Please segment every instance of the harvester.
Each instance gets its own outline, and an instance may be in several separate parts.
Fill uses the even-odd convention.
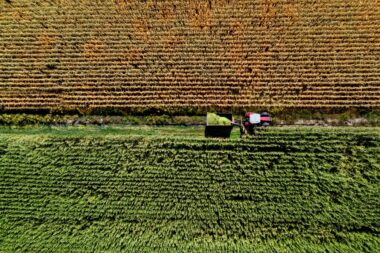
[[[272,119],[268,112],[254,113],[256,112],[246,112],[244,119],[241,117],[239,122],[234,121],[232,113],[207,113],[206,120],[205,137],[214,137],[229,138],[232,130],[234,126],[239,127],[241,136],[245,135],[251,135],[255,134],[255,129],[258,127],[264,127],[272,125]]]

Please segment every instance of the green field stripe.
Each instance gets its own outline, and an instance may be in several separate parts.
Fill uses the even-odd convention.
[[[268,243],[277,240],[277,247],[300,247],[297,240],[303,240],[308,246],[325,245],[330,249],[346,248],[340,244],[344,238],[361,238],[362,242],[350,241],[344,245],[349,248],[357,247],[365,252],[367,239],[369,249],[374,249],[378,242],[376,238],[380,234],[378,201],[380,196],[378,144],[379,138],[370,131],[352,135],[350,131],[338,135],[326,129],[319,129],[316,133],[324,138],[318,146],[317,140],[297,139],[293,134],[278,136],[272,139],[258,134],[259,143],[253,139],[231,140],[182,139],[127,136],[88,136],[84,137],[53,135],[1,135],[0,170],[0,209],[2,213],[0,233],[4,239],[0,243],[5,248],[11,250],[14,244],[24,247],[20,240],[33,236],[50,246],[49,233],[60,245],[62,240],[68,240],[83,249],[79,241],[86,232],[106,238],[124,234],[106,243],[115,248],[122,239],[138,244],[144,241],[140,236],[157,237],[169,244],[161,249],[168,249],[170,240],[178,244],[178,249],[183,249],[184,245],[206,244],[208,239],[212,248],[219,244],[234,242],[226,248],[245,242],[248,250],[256,242]],[[54,231],[59,226],[70,231],[76,227],[77,234]],[[97,239],[86,239],[94,251],[102,248],[93,244]],[[305,136],[315,131],[298,129],[294,134],[300,132]],[[151,244],[156,250],[160,247],[152,240]],[[35,229],[41,234],[35,234],[29,229]],[[36,249],[41,249],[37,244],[33,244]]]

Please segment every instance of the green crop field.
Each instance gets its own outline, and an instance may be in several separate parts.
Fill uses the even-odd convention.
[[[256,137],[240,139],[203,139],[202,128],[168,128],[84,129],[0,129],[0,252],[259,252],[376,252],[380,247],[380,156],[380,128],[315,128],[275,127],[260,131]]]
[[[27,252],[161,252],[165,253],[210,252],[324,252],[380,252],[380,0],[97,0],[52,0],[46,1],[0,0],[0,253]],[[275,126],[257,130],[257,135],[240,137],[240,129],[235,126],[229,139],[206,139],[203,131],[216,125],[245,126],[246,112],[269,112]],[[292,127],[283,125],[353,126],[349,127]],[[216,117],[222,113],[233,115],[235,122]]]

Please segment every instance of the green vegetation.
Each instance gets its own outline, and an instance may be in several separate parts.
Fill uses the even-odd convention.
[[[65,115],[47,114],[43,115],[39,114],[29,114],[25,113],[21,114],[0,114],[0,125],[13,126],[43,125],[105,125],[109,124],[130,125],[194,125],[205,124],[205,116],[178,116],[160,115],[138,116],[128,115],[122,116],[122,114],[118,116],[102,115]]]
[[[181,125],[185,126],[194,125],[203,125],[206,123],[205,114],[195,115],[168,115],[164,114],[132,115],[127,114],[113,115],[90,115],[74,114],[70,115],[54,114],[43,114],[15,113],[13,114],[0,114],[0,125],[11,126],[48,125],[104,125],[114,124],[121,125]],[[380,122],[380,111],[375,109],[370,111],[366,110],[360,111],[352,109],[335,112],[333,111],[325,112],[317,110],[299,109],[285,110],[287,109],[268,109],[273,117],[273,120],[276,125],[290,125],[302,123],[312,125],[327,125],[336,126],[345,125],[349,122],[356,126],[379,126]],[[239,120],[245,113],[235,114],[234,118]],[[252,110],[258,112],[264,109],[256,108]]]
[[[380,249],[380,98],[379,3],[373,0],[297,1],[279,0],[227,0],[153,1],[131,0],[95,1],[86,0],[18,1],[0,1],[0,252],[306,252],[374,252]],[[239,128],[234,128],[230,139],[204,139],[205,112],[232,112],[238,120],[246,111],[270,111],[274,125],[325,125],[378,126],[371,128],[261,128],[256,136],[240,138]],[[210,113],[209,125],[231,125],[230,121]],[[162,125],[192,125],[192,127],[167,127]]]
[[[173,137],[188,138],[203,138],[204,134],[204,127],[198,126],[187,127],[183,126],[125,126],[121,125],[89,126],[79,125],[81,126],[69,126],[65,127],[47,126],[33,127],[35,126],[15,127],[16,126],[8,127],[0,126],[0,133],[4,135],[34,135],[57,136],[64,136],[87,137],[85,136],[98,137],[111,135],[114,136],[160,136],[164,137],[167,136],[173,138]]]
[[[231,120],[228,119],[228,118],[220,116],[214,113],[207,113],[207,119],[208,125],[213,125],[226,126],[230,126],[231,124]]]
[[[2,252],[66,252],[70,251],[89,252],[307,252],[373,252],[380,248],[380,219],[379,210],[380,188],[380,128],[266,128],[255,137],[236,140],[205,139],[200,135],[183,137],[184,128],[168,128],[169,135],[163,135],[165,128],[128,129],[104,130],[93,127],[87,131],[42,128],[38,130],[16,129],[0,129],[0,248]],[[202,133],[200,128],[193,128],[194,133]]]
[[[23,126],[25,127],[12,126],[8,127],[4,126],[0,126],[0,133],[4,135],[37,135],[60,136],[75,136],[79,137],[94,136],[106,136],[110,135],[117,136],[157,136],[175,138],[203,139],[205,130],[203,126],[131,126],[119,125],[87,126],[80,125],[78,126],[68,126],[64,127],[50,126]],[[240,131],[237,127],[232,130],[230,138],[232,140],[240,139]]]

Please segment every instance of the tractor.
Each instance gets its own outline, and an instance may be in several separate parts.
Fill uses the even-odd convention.
[[[264,126],[264,127],[272,125],[272,121],[271,117],[268,112],[255,113],[253,112],[248,112],[245,114],[245,118],[242,123],[240,127],[241,135],[246,134],[252,135],[256,133],[255,132],[256,127]]]
[[[232,130],[234,126],[238,126],[240,128],[240,132],[241,136],[246,135],[254,135],[256,127],[266,127],[272,125],[272,118],[268,112],[254,113],[256,112],[247,112],[243,120],[242,116],[239,123],[233,120],[232,113],[207,113],[206,121],[205,136],[208,137],[216,137],[229,138]]]

